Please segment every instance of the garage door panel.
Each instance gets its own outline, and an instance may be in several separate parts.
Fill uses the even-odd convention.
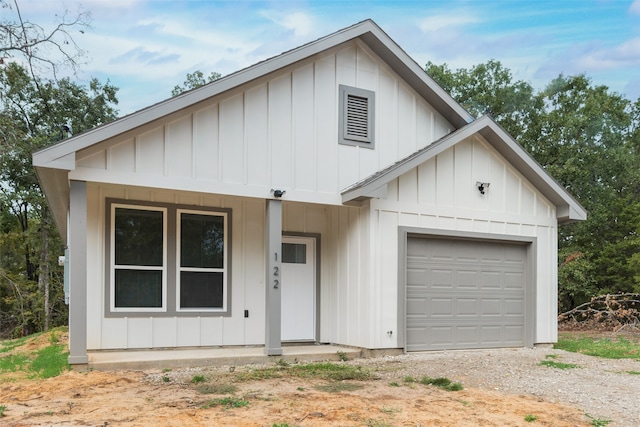
[[[414,316],[426,316],[426,312],[429,305],[427,302],[427,298],[414,298],[407,301],[407,314],[409,317]]]
[[[502,288],[502,282],[503,284],[502,276],[502,272],[498,271],[490,271],[484,270],[479,272],[480,286],[483,290],[498,290]]]
[[[484,345],[495,346],[499,346],[502,341],[502,336],[503,328],[498,325],[483,325],[480,329],[480,335],[481,337],[479,341]]]
[[[407,351],[439,350],[464,348],[468,349],[475,348],[497,348],[507,346],[521,346],[523,330],[522,326],[486,325],[461,325],[457,326],[445,325],[434,325],[421,329],[408,330],[408,338],[413,344],[407,346]],[[414,344],[421,342],[424,344]]]
[[[454,275],[453,270],[449,269],[439,269],[432,269],[430,274],[425,275],[431,277],[432,288],[449,289],[453,288],[454,279]]]
[[[477,309],[477,298],[458,298],[456,301],[456,309],[455,316],[478,316]]]
[[[407,286],[411,286],[415,285],[424,286],[423,283],[430,283],[430,272],[423,270],[407,270]]]
[[[524,311],[525,306],[523,299],[504,299],[504,316],[521,316]]]
[[[455,336],[456,340],[455,344],[458,346],[471,346],[475,345],[478,341],[478,337],[479,327],[475,325],[467,325],[465,326],[459,326],[454,329]]]
[[[504,342],[516,346],[521,345],[522,338],[521,338],[524,334],[524,330],[523,326],[519,325],[506,325],[504,328],[504,333],[505,335]]]
[[[407,315],[407,340],[406,346],[408,351],[440,349],[475,348],[487,348],[524,345],[524,332],[526,248],[522,245],[481,241],[409,238],[407,242],[408,253],[407,272],[408,285],[406,289]],[[416,258],[415,253],[425,255]]]
[[[480,317],[500,316],[502,313],[502,308],[501,304],[502,300],[498,298],[481,298],[479,306],[480,306]]]
[[[464,269],[455,271],[455,275],[454,284],[457,288],[462,289],[474,289],[478,288],[478,277],[477,270]]]
[[[421,343],[430,341],[429,333],[428,335],[429,330],[426,328],[408,328],[406,332],[407,336],[407,341],[410,342]],[[423,350],[423,348],[419,348],[414,346],[408,346],[407,349],[408,351]]]
[[[427,329],[429,332],[427,337],[432,339],[430,341],[431,346],[438,348],[446,348],[452,344],[452,338],[455,334],[454,327],[450,326],[433,326]]]
[[[443,297],[441,298],[433,297],[430,302],[431,310],[427,310],[427,315],[430,315],[434,317],[451,317],[454,306],[454,302],[452,298]]]
[[[518,265],[525,263],[526,259],[525,252],[521,251],[519,247],[513,247],[506,251],[505,250],[504,263],[507,265],[511,264]]]
[[[523,289],[524,283],[525,281],[523,272],[517,271],[519,272],[505,272],[504,279],[505,279],[504,286],[505,289]]]

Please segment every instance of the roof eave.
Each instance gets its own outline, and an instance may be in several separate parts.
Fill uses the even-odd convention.
[[[552,203],[556,206],[556,216],[559,223],[566,223],[586,220],[588,211],[557,181],[497,123],[489,117],[482,117],[488,123],[478,132],[488,141],[521,173]]]
[[[68,178],[68,171],[55,168],[46,168],[36,166],[35,169],[40,186],[44,194],[55,194],[55,197],[46,197],[47,202],[52,213],[53,218],[62,239],[66,244],[67,240],[67,213],[70,201],[70,194]]]
[[[479,119],[463,127],[404,159],[385,170],[377,173],[344,190],[342,196],[343,203],[347,204],[353,201],[361,201],[367,198],[376,197],[374,193],[375,189],[387,184],[396,178],[432,158],[461,141],[477,133],[481,135],[508,161],[548,199],[556,206],[556,216],[559,224],[586,220],[587,212],[574,197],[569,194],[565,188],[554,179],[500,126],[488,116],[484,116]]]
[[[468,112],[428,75],[425,70],[385,33],[374,23],[375,30],[363,34],[360,38],[382,59],[387,63],[415,90],[426,100],[447,120],[457,128],[461,128],[474,120],[473,116]]]

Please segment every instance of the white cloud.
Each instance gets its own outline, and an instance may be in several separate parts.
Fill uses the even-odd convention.
[[[629,40],[623,43],[617,47],[612,51],[611,58],[617,62],[626,63],[636,64],[640,64],[640,37]],[[602,53],[608,53],[607,51]]]
[[[121,87],[120,100],[141,107],[168,96],[172,87],[182,82],[187,72],[199,70],[206,74],[212,71],[229,74],[371,16],[406,52],[422,65],[428,60],[438,63],[446,62],[452,68],[473,66],[493,58],[499,60],[520,79],[545,82],[563,72],[567,74],[583,72],[606,79],[621,67],[625,73],[618,81],[628,81],[640,66],[640,37],[634,26],[640,13],[640,0],[591,2],[567,5],[561,2],[550,3],[542,9],[537,3],[512,1],[493,3],[456,0],[443,7],[441,2],[396,2],[364,0],[355,2],[320,2],[266,1],[236,2],[224,0],[194,1],[135,0],[18,0],[24,17],[50,27],[67,8],[72,16],[78,9],[92,11],[93,28],[73,37],[87,53],[87,62],[80,69],[82,76],[95,76]],[[637,93],[639,84],[636,78],[632,92]],[[131,111],[131,107],[124,105],[122,111]]]
[[[280,26],[292,31],[296,37],[303,37],[311,34],[314,30],[314,21],[312,17],[306,13],[300,12],[285,13],[273,11],[263,11],[261,15]]]
[[[592,48],[585,50],[582,54],[575,58],[577,65],[587,70],[601,70],[630,67],[640,65],[640,38],[635,38],[613,47],[596,45]]]

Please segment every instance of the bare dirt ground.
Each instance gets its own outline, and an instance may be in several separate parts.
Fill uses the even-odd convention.
[[[610,426],[637,425],[640,420],[626,416],[626,405],[633,406],[640,389],[640,376],[627,373],[640,370],[638,361],[612,362],[550,349],[517,349],[427,353],[340,362],[358,365],[371,370],[375,379],[364,381],[348,381],[356,390],[322,391],[317,388],[328,381],[289,377],[237,382],[237,374],[257,367],[230,367],[160,371],[67,372],[57,377],[38,381],[0,375],[0,404],[6,407],[0,424],[6,426],[210,426],[214,425],[235,426],[417,426],[586,426],[616,416]],[[442,376],[462,382],[465,387],[463,391],[451,391],[404,381],[408,375],[419,380],[423,375]],[[202,376],[211,384],[233,384],[235,391],[223,395],[201,393],[191,381],[194,376]],[[550,355],[581,365],[572,373],[538,365]],[[612,409],[607,396],[601,403],[604,388],[623,400],[623,407]],[[230,396],[249,403],[236,407],[215,404],[215,400]],[[563,389],[572,391],[563,395]]]
[[[85,426],[186,426],[190,425],[269,426],[275,424],[345,426],[418,426],[526,426],[525,418],[526,414],[537,414],[535,425],[552,426],[570,426],[589,425],[582,412],[576,409],[546,402],[540,398],[508,395],[479,389],[468,389],[457,392],[449,392],[429,387],[394,387],[378,382],[367,383],[359,390],[335,393],[314,391],[314,384],[296,379],[270,380],[244,384],[236,394],[247,396],[248,406],[238,408],[226,408],[218,406],[204,409],[213,396],[199,394],[191,387],[178,384],[153,384],[144,380],[144,372],[90,372],[85,374],[70,372],[61,376],[38,383],[9,384],[2,387],[3,401],[8,404],[3,422],[8,426],[72,425]]]

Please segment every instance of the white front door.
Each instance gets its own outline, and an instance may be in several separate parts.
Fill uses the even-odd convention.
[[[282,309],[281,324],[281,341],[302,341],[315,340],[316,312],[316,288],[315,283],[316,279],[315,260],[315,238],[305,237],[282,236],[282,260],[281,305]]]

